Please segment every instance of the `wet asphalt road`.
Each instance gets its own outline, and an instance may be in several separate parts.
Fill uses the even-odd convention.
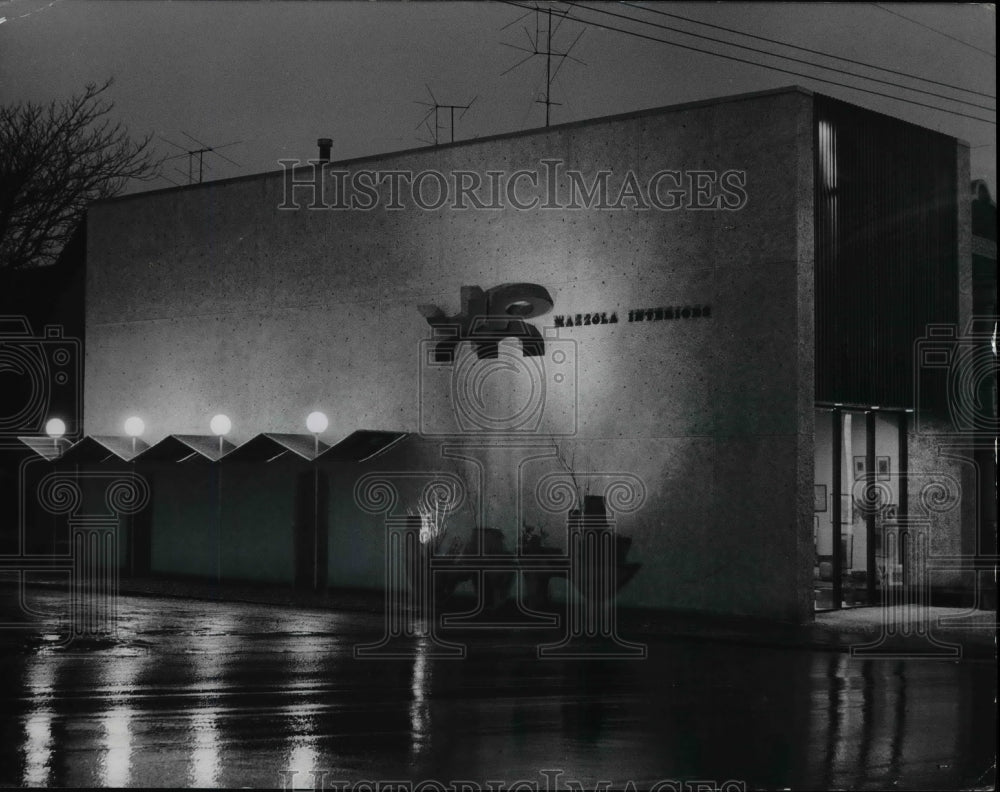
[[[293,786],[396,779],[485,782],[526,780],[556,788],[576,780],[589,789],[601,779],[646,790],[659,781],[703,780],[743,782],[747,788],[951,789],[994,786],[996,746],[996,670],[993,661],[853,660],[847,654],[649,638],[647,660],[536,659],[535,634],[479,632],[468,636],[469,656],[461,660],[434,658],[422,640],[415,658],[355,660],[353,647],[382,636],[382,616],[233,603],[124,596],[120,600],[117,639],[84,648],[61,647],[52,627],[0,632],[0,784],[36,786],[283,786],[291,777]],[[61,594],[37,594],[37,607],[59,610]]]

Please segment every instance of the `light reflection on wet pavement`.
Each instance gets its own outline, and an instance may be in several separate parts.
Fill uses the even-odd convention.
[[[469,635],[469,656],[463,660],[435,658],[422,647],[413,659],[354,659],[353,647],[382,636],[382,616],[243,604],[121,596],[118,639],[84,648],[62,648],[43,630],[0,633],[0,784],[36,786],[279,786],[289,777],[297,787],[313,787],[318,772],[328,788],[336,781],[395,779],[452,781],[529,780],[546,789],[546,770],[563,772],[553,789],[572,779],[591,789],[599,779],[644,790],[660,780],[737,780],[752,788],[993,788],[996,751],[996,669],[993,661],[856,660],[839,653],[649,638],[647,660],[535,659],[535,635],[514,641],[506,632]]]

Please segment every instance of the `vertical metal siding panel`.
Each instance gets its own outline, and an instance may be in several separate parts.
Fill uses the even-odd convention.
[[[873,392],[877,386],[878,318],[880,277],[879,277],[877,256],[875,255],[872,224],[879,211],[877,198],[878,166],[875,156],[877,133],[877,127],[866,127],[865,132],[864,158],[866,175],[873,180],[868,183],[866,193],[865,229],[864,236],[865,248],[864,257],[869,263],[869,275],[871,282],[867,292],[868,301],[867,310],[869,334],[866,339],[868,352],[865,376],[869,398],[865,400],[872,404],[877,395]]]
[[[823,144],[817,110],[814,104],[813,111],[813,164],[814,206],[813,228],[814,238],[814,334],[817,358],[814,373],[816,394],[828,392],[828,383],[823,361],[819,359],[820,350],[825,350],[827,345],[824,306],[828,298],[823,252],[825,245],[825,235],[826,225],[821,219],[825,213],[823,185],[824,161]]]
[[[913,405],[913,342],[924,333],[925,324],[957,320],[957,211],[955,145],[951,138],[819,95],[814,100],[816,191],[816,322],[817,400],[902,407]],[[836,182],[831,190],[824,177],[836,173]]]
[[[890,322],[893,310],[891,280],[892,259],[886,244],[888,229],[891,225],[891,217],[888,222],[883,222],[876,227],[874,239],[879,277],[879,301],[877,309],[878,329],[879,337],[887,341],[879,346],[877,360],[877,404],[894,404],[891,370],[892,366],[889,356],[891,348],[891,337]],[[896,164],[891,156],[883,155],[879,164],[881,176],[878,194],[878,201],[881,206],[891,206],[893,199],[891,188],[892,173]],[[887,148],[886,143],[888,136],[884,124],[879,135],[879,149],[884,152]]]
[[[896,404],[893,391],[892,362],[889,354],[892,348],[891,331],[894,307],[892,283],[893,258],[887,244],[890,223],[883,223],[877,232],[879,267],[881,283],[879,312],[880,336],[888,342],[881,346],[878,363],[879,383],[878,404]],[[882,162],[883,177],[880,192],[880,203],[887,206],[892,203],[892,176],[895,165],[893,159]],[[887,136],[887,130],[882,130],[882,149]]]

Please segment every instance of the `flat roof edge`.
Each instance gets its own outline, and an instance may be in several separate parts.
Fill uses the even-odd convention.
[[[405,149],[361,156],[343,160],[330,161],[329,166],[343,166],[413,154],[419,152],[450,150],[475,144],[536,135],[611,122],[682,111],[708,106],[756,99],[788,93],[797,93],[807,96],[814,96],[816,91],[798,85],[791,85],[783,87],[668,105],[585,119],[548,126],[465,139],[435,146],[421,146]],[[92,202],[89,207],[98,206],[184,190],[195,190],[257,179],[265,179],[284,174],[285,169],[260,172],[194,184],[162,188],[102,199]]]

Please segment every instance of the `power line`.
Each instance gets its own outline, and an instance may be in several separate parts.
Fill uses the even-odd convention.
[[[569,0],[562,0],[568,5],[654,27],[764,55],[778,58],[837,73],[931,96],[985,110],[995,112],[995,108],[923,89],[906,86],[889,80],[868,76],[831,66],[826,66],[807,60],[777,53],[762,49],[720,39],[714,37],[687,31],[681,29],[591,6],[585,6]]]
[[[724,31],[731,33],[817,55],[864,67],[882,71],[899,76],[957,90],[995,100],[995,95],[936,80],[881,66],[798,45],[703,21],[664,11],[660,9],[629,2],[622,0],[621,4],[664,16]]]
[[[965,41],[925,24],[892,10],[877,3],[873,3],[874,6],[887,13],[894,15],[940,35],[995,59],[996,55]]]
[[[957,116],[965,117],[995,126],[996,122],[991,120],[953,110],[949,110],[937,106],[895,96],[882,92],[845,84],[837,81],[805,74],[791,70],[747,60],[736,56],[710,51],[660,38],[575,17],[576,21],[595,27],[622,33],[643,39],[665,44],[679,48],[701,53],[778,72],[838,86],[844,88],[883,97],[889,99],[922,107]],[[498,0],[498,2],[520,8],[526,7],[512,0]]]

